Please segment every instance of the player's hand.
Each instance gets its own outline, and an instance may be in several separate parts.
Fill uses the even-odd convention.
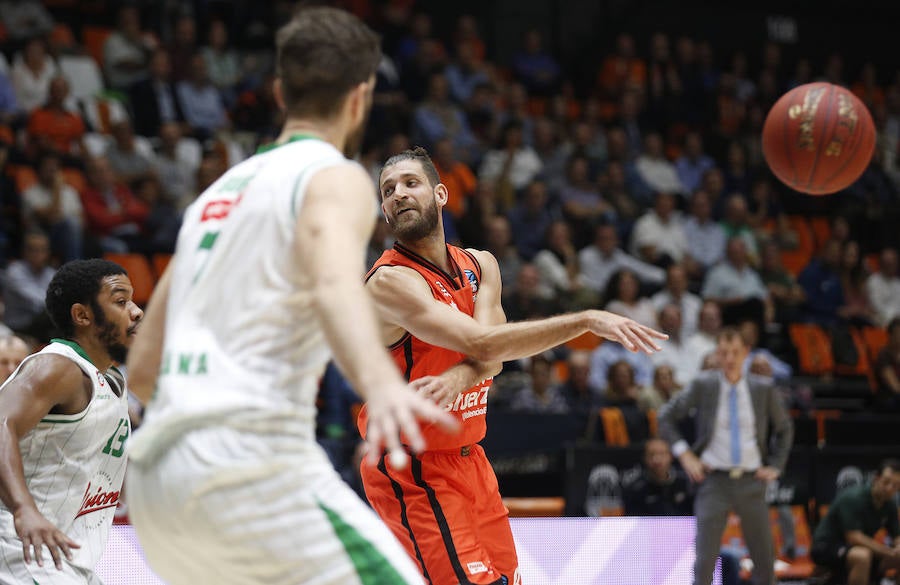
[[[25,563],[30,564],[32,560],[32,555],[38,566],[43,567],[42,548],[47,547],[57,569],[62,570],[62,555],[71,562],[72,558],[71,550],[81,547],[45,518],[36,508],[24,506],[14,514],[14,524],[16,532],[22,541]]]
[[[662,349],[653,339],[667,340],[669,336],[628,318],[605,311],[592,311],[591,331],[600,337],[618,342],[631,352],[643,351],[647,353],[653,353]]]
[[[453,402],[459,394],[459,390],[449,381],[441,376],[426,376],[410,382],[410,387],[414,389],[418,394],[432,401],[440,407],[445,407]]]
[[[366,437],[371,446],[367,457],[370,464],[376,464],[380,453],[386,448],[392,466],[400,470],[407,464],[407,455],[401,440],[402,434],[414,453],[421,452],[425,447],[425,442],[420,430],[420,423],[434,423],[448,432],[457,432],[460,424],[453,416],[427,398],[412,391],[408,386],[400,384],[396,385],[391,384],[370,393],[367,405],[369,416]]]
[[[778,469],[770,466],[763,466],[758,469],[755,474],[755,478],[765,482],[768,482],[776,479],[779,477],[780,473]]]
[[[699,458],[693,452],[688,450],[683,453],[679,456],[679,461],[685,472],[692,481],[696,483],[700,483],[704,481],[706,476],[706,468]]]

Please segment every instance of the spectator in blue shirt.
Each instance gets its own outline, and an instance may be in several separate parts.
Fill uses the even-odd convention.
[[[841,256],[841,243],[831,238],[824,246],[820,257],[814,259],[803,269],[798,278],[799,283],[806,293],[806,302],[803,308],[804,317],[808,320],[823,325],[831,325],[839,321],[839,311],[845,305],[843,290],[839,271]]]
[[[515,56],[512,66],[515,77],[524,84],[532,96],[549,96],[553,94],[560,82],[561,68],[554,58],[543,49],[543,39],[541,33],[536,29],[531,29],[525,34],[524,49]]]

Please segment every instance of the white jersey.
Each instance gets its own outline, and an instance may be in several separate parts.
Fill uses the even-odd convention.
[[[19,445],[27,487],[42,515],[82,547],[73,551],[73,566],[89,571],[93,569],[105,549],[109,530],[119,500],[126,464],[125,444],[130,434],[127,391],[121,378],[111,380],[93,365],[80,346],[70,341],[56,339],[38,353],[26,358],[23,365],[38,355],[57,354],[73,360],[93,383],[92,398],[83,412],[71,415],[48,414],[20,440]],[[16,571],[22,560],[22,545],[15,531],[12,514],[0,502],[0,583],[6,571]],[[120,385],[118,396],[111,388],[112,383]]]
[[[333,146],[318,139],[299,136],[284,144],[261,152],[232,168],[211,186],[186,211],[172,264],[162,363],[155,394],[147,408],[143,422],[129,448],[135,461],[155,456],[184,433],[208,425],[261,433],[276,441],[299,438],[314,442],[315,404],[318,382],[331,355],[314,311],[309,278],[297,269],[299,262],[295,241],[295,227],[310,178],[320,169],[351,163]]]

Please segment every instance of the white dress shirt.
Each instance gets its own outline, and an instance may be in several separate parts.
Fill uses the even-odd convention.
[[[714,469],[726,470],[734,468],[731,461],[731,438],[729,414],[729,396],[731,389],[731,385],[724,377],[720,376],[719,400],[712,435],[709,442],[700,457],[702,462]],[[761,465],[761,458],[756,438],[755,415],[750,397],[749,387],[745,378],[741,378],[736,385],[738,397],[738,415],[740,434],[740,463],[738,467],[745,470],[757,470]]]

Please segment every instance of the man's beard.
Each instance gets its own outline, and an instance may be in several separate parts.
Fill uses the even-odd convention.
[[[124,363],[126,359],[128,349],[119,339],[117,333],[117,327],[107,319],[104,310],[95,302],[91,302],[95,317],[96,325],[98,329],[98,336],[99,340],[110,356],[115,361],[119,363]]]
[[[419,218],[415,221],[401,226],[400,224],[391,224],[395,235],[399,240],[408,242],[420,240],[432,234],[436,229],[440,220],[437,204],[432,199],[431,204],[421,210]]]

